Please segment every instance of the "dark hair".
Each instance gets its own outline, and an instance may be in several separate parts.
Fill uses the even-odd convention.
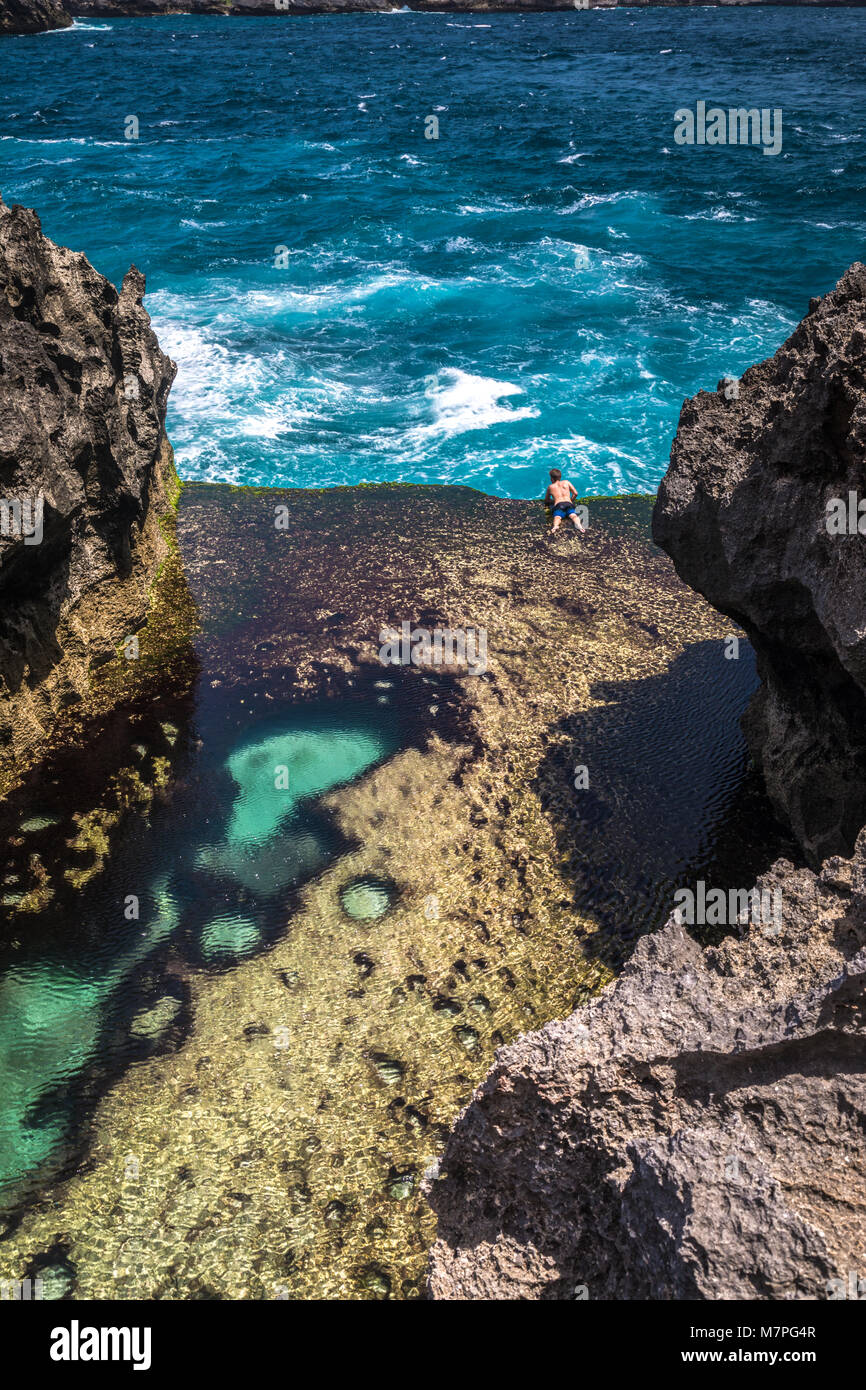
[[[557,468],[550,469],[550,475],[551,481],[555,482],[561,480],[562,476],[561,470]]]

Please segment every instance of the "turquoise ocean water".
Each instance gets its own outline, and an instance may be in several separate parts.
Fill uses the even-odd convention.
[[[805,310],[810,296],[828,289],[864,248],[865,10],[694,8],[511,16],[407,13],[248,20],[185,17],[79,22],[72,31],[0,41],[0,189],[4,198],[37,207],[48,235],[83,252],[116,283],[133,260],[148,276],[148,304],[164,347],[180,364],[168,422],[181,473],[189,478],[304,486],[400,479],[467,483],[504,496],[537,496],[550,465],[565,469],[583,493],[654,489],[664,470],[682,399],[772,352]],[[776,158],[751,147],[681,147],[674,143],[674,111],[697,103],[782,108],[784,148]],[[424,138],[432,115],[439,120],[439,140]],[[125,138],[134,115],[139,139]]]

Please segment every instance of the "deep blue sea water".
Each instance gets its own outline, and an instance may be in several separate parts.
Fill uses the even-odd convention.
[[[682,399],[774,351],[817,293],[825,293],[864,247],[863,155],[866,108],[865,10],[698,8],[510,16],[394,13],[252,20],[183,17],[78,23],[72,31],[0,41],[0,192],[39,210],[48,235],[85,253],[116,283],[133,260],[148,275],[148,304],[164,346],[180,364],[168,421],[181,472],[189,478],[304,486],[396,479],[464,482],[504,496],[537,496],[552,465],[563,467],[582,492],[652,491],[663,474]],[[674,143],[674,111],[699,101],[783,109],[783,150],[774,158],[753,147],[687,147]],[[439,119],[439,140],[424,138],[430,115]],[[139,139],[125,139],[128,116],[139,121]]]

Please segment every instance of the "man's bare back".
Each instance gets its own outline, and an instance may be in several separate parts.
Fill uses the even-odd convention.
[[[583,531],[584,527],[574,505],[575,500],[578,494],[573,485],[567,480],[562,479],[560,470],[554,469],[549,472],[551,480],[545,495],[545,502],[550,504],[553,509],[553,519],[552,534],[558,530],[564,517],[569,517],[578,531]]]

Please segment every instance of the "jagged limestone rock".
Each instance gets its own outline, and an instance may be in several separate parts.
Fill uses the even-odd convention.
[[[775,807],[816,867],[829,854],[850,854],[859,829],[866,821],[866,535],[847,531],[849,494],[866,500],[862,465],[866,448],[866,267],[858,262],[849,269],[832,293],[811,303],[808,315],[771,359],[748,369],[738,383],[720,383],[717,392],[701,392],[683,406],[668,472],[661,485],[653,520],[654,539],[672,558],[680,577],[746,630],[756,650],[762,685],[745,720],[746,735]],[[834,500],[844,503],[845,531],[828,529],[828,507],[836,527]]]
[[[163,422],[175,365],[161,352],[142,303],[145,279],[133,266],[119,292],[82,256],[45,239],[35,212],[0,202],[0,511],[0,783],[5,784],[38,747],[63,711],[87,699],[94,670],[113,658],[120,643],[143,626],[148,614],[151,585],[169,548],[159,522],[169,512],[177,482]]]
[[[747,928],[746,937],[704,950],[675,922],[641,940],[619,979],[564,1021],[551,1023],[499,1051],[494,1066],[455,1125],[441,1163],[441,1177],[428,1180],[427,1191],[438,1218],[438,1238],[431,1255],[429,1290],[437,1299],[812,1299],[833,1297],[861,1263],[866,1233],[866,1169],[861,1128],[866,1096],[862,1067],[866,1026],[866,831],[852,860],[829,860],[820,875],[781,860],[758,884],[781,895],[781,923]]]

